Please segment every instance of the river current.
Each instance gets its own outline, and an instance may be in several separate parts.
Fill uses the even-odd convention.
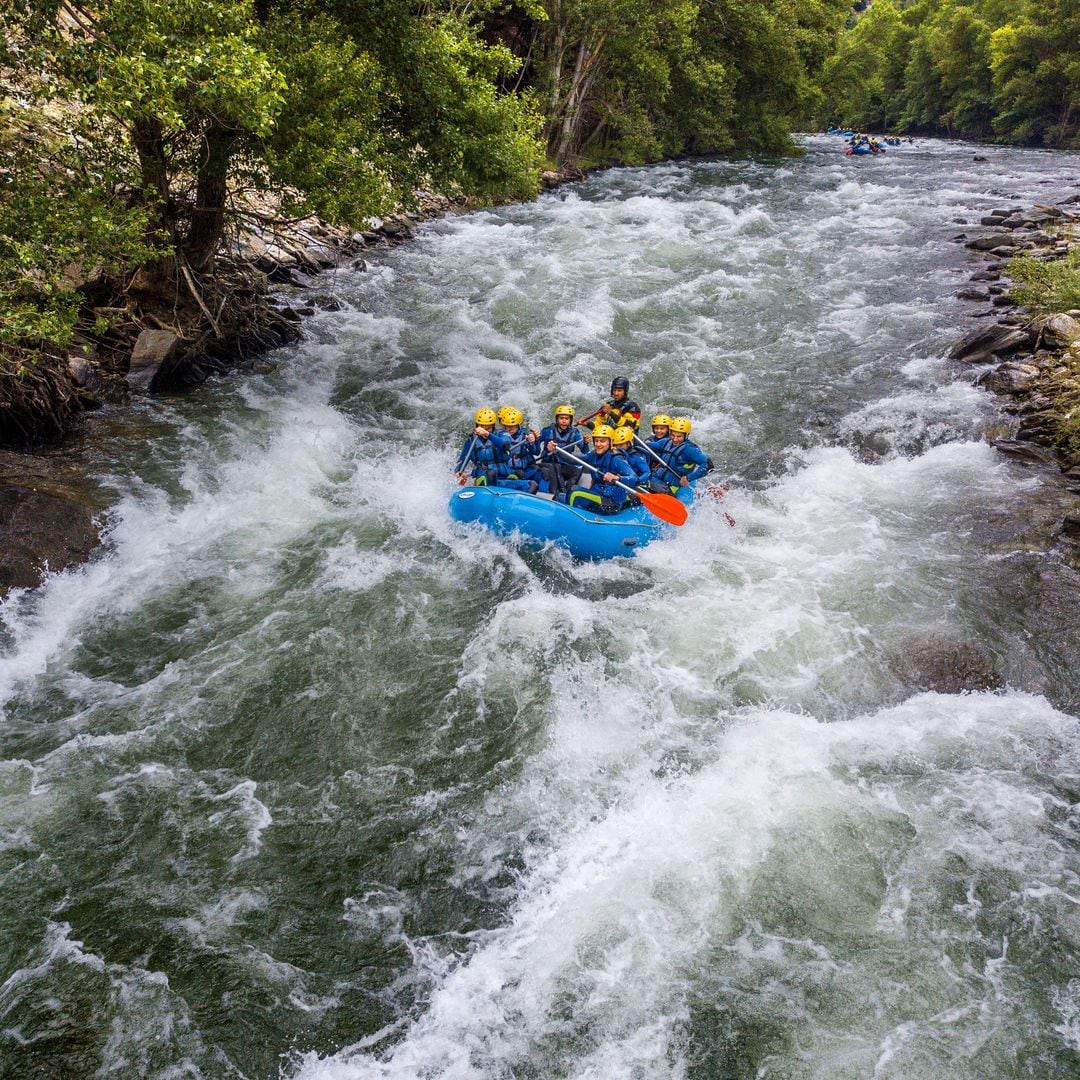
[[[845,160],[835,139],[809,137],[804,159],[688,162],[610,171],[525,204],[432,221],[413,242],[317,282],[345,305],[308,320],[304,342],[274,355],[274,370],[138,409],[136,421],[95,448],[98,475],[117,495],[106,544],[94,561],[0,605],[0,1074],[7,1076],[394,1078],[1066,1078],[1080,1074],[1080,695],[1076,565],[1052,535],[1064,498],[1057,476],[1004,459],[985,440],[1004,427],[998,403],[943,357],[974,309],[953,293],[982,262],[951,237],[991,208],[1063,199],[1080,170],[1077,157],[989,148],[925,141],[874,159]],[[646,412],[686,414],[731,492],[634,559],[582,565],[555,551],[530,552],[447,519],[452,463],[477,406],[513,403],[538,427],[563,400],[590,412],[615,374],[627,374]]]

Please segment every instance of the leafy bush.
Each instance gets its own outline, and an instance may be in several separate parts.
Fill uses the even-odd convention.
[[[1065,258],[1058,260],[1040,260],[1024,255],[1011,260],[1009,272],[1016,284],[1011,291],[1014,298],[1034,315],[1044,315],[1076,309],[1080,309],[1080,248],[1074,246]]]

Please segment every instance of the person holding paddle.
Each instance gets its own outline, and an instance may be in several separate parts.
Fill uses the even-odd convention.
[[[473,434],[466,441],[454,469],[460,484],[464,485],[468,479],[467,469],[471,468],[474,485],[482,486],[496,483],[498,472],[506,459],[510,440],[504,434],[493,431],[498,417],[493,409],[485,407],[475,413]]]
[[[538,451],[536,434],[530,430],[522,431],[523,413],[514,406],[503,406],[498,410],[497,418],[503,429],[501,433],[506,440],[506,457],[498,466],[496,484],[501,487],[537,493],[542,476],[536,465]]]
[[[635,432],[640,424],[641,408],[637,402],[629,399],[629,381],[626,377],[618,376],[611,383],[611,397],[594,412],[578,421],[578,425],[582,425],[595,418],[600,417],[597,422],[615,428],[622,426],[630,426]]]
[[[587,447],[583,434],[573,426],[574,409],[570,404],[557,405],[554,411],[554,423],[541,431],[539,441],[544,450],[540,457],[539,469],[550,492],[557,495],[569,491],[580,474],[581,468],[557,452],[559,448],[574,454],[586,453]]]
[[[688,439],[693,424],[687,417],[675,417],[670,420],[670,434],[668,438],[650,441],[645,445],[655,459],[650,484],[652,491],[669,491],[673,493],[680,487],[687,487],[707,474],[712,466],[709,459],[699,447]]]
[[[624,457],[612,450],[613,429],[608,424],[601,424],[594,429],[592,438],[593,449],[581,457],[582,465],[595,475],[591,487],[575,486],[564,499],[569,506],[605,515],[617,514],[624,506],[636,480],[632,469]]]

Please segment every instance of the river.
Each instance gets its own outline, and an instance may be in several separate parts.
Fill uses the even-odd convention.
[[[991,208],[1063,199],[1080,170],[1077,157],[1002,149],[923,141],[872,159],[845,160],[835,139],[811,137],[800,160],[684,162],[606,172],[527,204],[445,218],[360,271],[323,275],[345,308],[317,315],[268,373],[226,380],[183,400],[144,402],[120,433],[95,445],[95,472],[117,499],[100,556],[0,606],[0,1074],[11,1076],[393,1078],[1065,1078],[1080,1073],[1080,703],[1077,565],[1052,536],[1065,496],[1055,474],[1005,460],[985,440],[1003,425],[998,403],[943,357],[974,309],[953,294],[981,262],[951,237]],[[538,426],[562,400],[590,412],[614,375],[627,374],[646,410],[686,414],[732,491],[634,559],[583,565],[553,551],[528,552],[447,519],[451,466],[477,406],[514,403]]]

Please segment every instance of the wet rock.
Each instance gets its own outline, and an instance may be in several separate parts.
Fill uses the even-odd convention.
[[[959,290],[956,294],[958,299],[973,301],[985,301],[990,298],[990,294],[987,289],[970,287]]]
[[[46,571],[57,572],[85,560],[100,541],[93,507],[58,492],[43,490],[26,483],[13,483],[0,476],[0,530],[5,538],[0,548],[0,596],[12,588],[32,587],[39,584]]]
[[[986,269],[973,273],[968,280],[975,282],[994,282],[1001,278],[1001,271],[996,269]]]
[[[1032,328],[1041,342],[1051,348],[1067,348],[1075,341],[1080,340],[1080,321],[1068,314],[1056,314],[1033,320]]]
[[[342,305],[341,301],[331,294],[322,293],[311,296],[311,303],[317,307],[327,311],[337,311],[342,309]]]
[[[972,250],[983,251],[989,251],[1006,243],[1011,241],[1011,235],[1007,233],[995,233],[978,236],[968,241],[965,246]]]
[[[977,643],[950,640],[943,637],[934,636],[921,640],[911,641],[889,661],[890,670],[911,690],[953,694],[999,688],[1002,684],[993,653]]]
[[[978,385],[992,392],[1004,395],[1016,395],[1027,392],[1037,380],[1040,373],[1038,368],[1034,365],[1018,363],[1006,363],[983,375],[976,381]]]
[[[139,335],[132,353],[127,379],[129,386],[134,390],[147,391],[163,388],[175,375],[179,367],[185,340],[171,331],[145,329]]]
[[[991,302],[993,306],[998,307],[1014,306],[1014,302],[1009,294],[1005,293],[1000,293],[993,296]]]
[[[1065,517],[1062,523],[1061,538],[1074,545],[1080,545],[1080,515],[1070,515]]]
[[[1046,448],[1027,442],[1005,439],[995,439],[990,442],[999,451],[1014,459],[1031,464],[1051,464],[1055,459],[1053,452]]]
[[[949,358],[975,364],[987,362],[994,357],[1006,355],[1028,345],[1032,339],[1026,331],[1018,328],[996,324],[971,331],[958,341],[949,352]]]

